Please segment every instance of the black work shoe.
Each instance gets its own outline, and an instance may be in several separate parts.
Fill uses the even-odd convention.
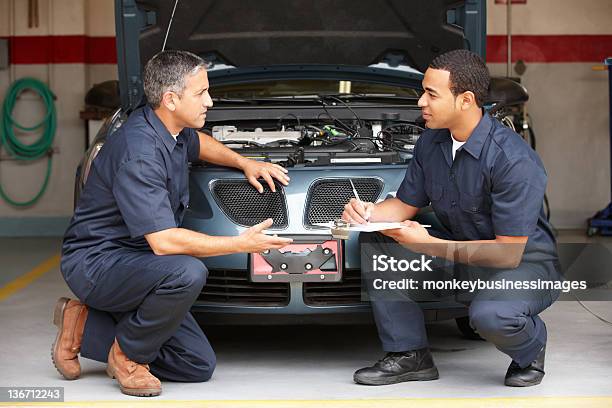
[[[404,352],[391,352],[372,366],[360,369],[354,373],[354,382],[367,385],[385,385],[409,381],[421,381],[434,380],[439,378],[439,374],[428,348]]]
[[[512,361],[507,371],[505,378],[505,386],[522,387],[526,387],[540,384],[545,374],[544,368],[545,354],[545,347],[543,347],[536,358],[531,364],[524,368],[522,368],[514,361]]]

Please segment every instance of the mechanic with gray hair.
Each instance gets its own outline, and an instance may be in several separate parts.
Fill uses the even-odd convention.
[[[213,106],[204,59],[186,51],[163,51],[154,56],[146,65],[144,71],[144,89],[149,104],[132,112],[126,122],[110,136],[93,162],[88,178],[63,241],[61,270],[65,280],[79,300],[58,299],[53,320],[59,329],[52,350],[53,363],[66,379],[75,380],[82,373],[77,355],[108,363],[107,374],[117,380],[122,393],[137,396],[155,396],[161,393],[161,380],[195,382],[208,381],[216,367],[215,353],[189,310],[207,280],[207,268],[199,258],[236,253],[254,253],[286,246],[292,239],[265,235],[262,231],[272,225],[271,218],[248,229],[238,236],[211,236],[181,228],[183,217],[189,203],[188,162],[200,160],[240,169],[253,186],[262,192],[261,177],[275,191],[274,178],[286,186],[289,180],[285,169],[277,165],[246,159],[198,130],[204,126],[207,110]]]
[[[543,204],[547,176],[540,158],[520,136],[482,110],[490,81],[488,70],[483,60],[476,54],[467,50],[453,50],[435,58],[426,71],[422,83],[424,91],[418,103],[427,127],[416,143],[413,156],[396,196],[377,204],[360,202],[354,199],[346,205],[343,218],[354,223],[370,221],[403,222],[405,227],[360,235],[361,248],[366,260],[381,254],[399,259],[408,259],[419,253],[428,255],[439,268],[424,272],[421,276],[442,280],[487,283],[482,290],[464,293],[449,291],[453,299],[469,305],[469,324],[478,334],[512,359],[504,380],[507,386],[532,386],[540,383],[544,375],[544,361],[547,336],[545,323],[539,316],[560,294],[554,286],[522,290],[518,284],[511,290],[495,289],[511,282],[530,282],[558,282],[560,271],[554,234],[544,215]],[[420,292],[378,293],[371,279],[369,262],[361,262],[364,276],[385,357],[373,365],[356,371],[353,379],[360,384],[379,385],[418,380],[435,380],[439,375],[429,350],[423,312],[414,298]],[[431,205],[441,225],[428,230],[413,219],[420,208]]]

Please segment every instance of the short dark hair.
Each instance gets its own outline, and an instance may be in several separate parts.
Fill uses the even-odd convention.
[[[147,63],[144,68],[143,83],[145,94],[150,105],[155,109],[159,107],[161,103],[163,94],[168,91],[176,92],[180,97],[185,87],[185,80],[188,75],[194,75],[202,68],[206,67],[205,61],[200,57],[190,52],[178,50],[165,50],[154,55]]]
[[[478,107],[482,107],[487,96],[490,82],[490,75],[487,66],[481,57],[477,54],[468,50],[462,49],[447,52],[438,56],[430,63],[429,68],[443,70],[450,72],[450,89],[453,95],[456,96],[463,92],[470,91],[474,93]]]

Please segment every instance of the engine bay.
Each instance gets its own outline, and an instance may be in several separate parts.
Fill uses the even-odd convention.
[[[414,116],[409,120],[406,116],[379,108],[376,112],[354,108],[339,99],[339,103],[329,107],[323,106],[323,110],[315,116],[310,112],[306,115],[300,115],[300,109],[285,111],[274,117],[273,111],[256,120],[244,119],[236,112],[236,120],[209,120],[204,131],[220,142],[247,157],[278,163],[286,167],[304,166],[406,163],[412,157],[414,146],[424,128],[424,123]],[[342,117],[330,107],[341,108],[351,115]]]

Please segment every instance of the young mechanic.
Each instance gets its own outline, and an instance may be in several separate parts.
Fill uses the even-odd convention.
[[[436,57],[425,73],[422,83],[424,91],[418,103],[427,127],[415,145],[414,154],[396,196],[377,204],[351,200],[345,207],[342,218],[353,223],[390,221],[403,222],[404,228],[360,235],[361,246],[371,254],[392,254],[399,259],[411,249],[473,268],[480,267],[494,268],[488,279],[521,281],[556,280],[558,276],[556,241],[543,212],[543,201],[547,177],[541,160],[519,135],[482,111],[490,80],[488,69],[480,56],[466,50],[455,50]],[[469,305],[470,326],[512,359],[504,383],[509,386],[532,386],[540,383],[544,375],[544,360],[547,335],[545,323],[538,315],[553,303],[559,293],[549,290],[522,292],[484,290],[477,293]],[[379,297],[371,302],[379,335],[386,356],[373,365],[356,371],[353,379],[359,384],[380,385],[416,380],[435,380],[439,375],[429,350],[422,310],[415,301],[387,301]],[[442,226],[442,230],[428,230],[412,219],[419,209],[430,204]],[[376,290],[368,284],[368,294]]]
[[[107,373],[118,381],[121,391],[133,396],[155,396],[161,393],[160,379],[189,382],[207,381],[211,376],[216,364],[215,355],[206,337],[189,311],[206,281],[207,269],[199,258],[242,252],[257,252],[286,246],[292,240],[264,235],[261,231],[273,224],[270,219],[247,230],[239,236],[215,237],[180,228],[189,201],[188,162],[200,160],[241,169],[250,183],[263,193],[263,186],[256,180],[261,177],[275,191],[273,177],[285,185],[290,181],[282,166],[245,159],[209,136],[195,130],[203,127],[207,111],[212,105],[205,63],[200,57],[185,51],[164,51],[154,56],[144,68],[144,87],[148,105],[133,112],[119,130],[110,136],[95,160],[63,242],[61,268],[65,280],[79,300],[60,299],[56,306],[55,321],[59,329],[52,351],[54,365],[66,379],[77,379],[81,371],[77,355],[108,363]]]

